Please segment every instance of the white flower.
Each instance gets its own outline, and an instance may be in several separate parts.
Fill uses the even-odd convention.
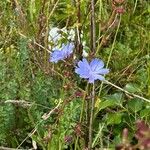
[[[55,42],[56,42],[61,39],[61,36],[59,32],[60,32],[60,29],[56,27],[52,28],[49,32],[49,34],[48,41],[52,42],[50,41]]]

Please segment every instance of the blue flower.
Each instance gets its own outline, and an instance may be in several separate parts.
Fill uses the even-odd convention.
[[[74,47],[73,43],[69,43],[66,45],[63,44],[61,49],[54,49],[53,51],[50,55],[50,62],[53,62],[57,63],[59,60],[63,60],[70,56],[73,52],[73,49]]]
[[[84,57],[81,62],[80,60],[78,63],[78,67],[76,67],[75,72],[82,78],[88,79],[89,84],[90,83],[94,83],[94,81],[98,79],[99,80],[105,80],[105,78],[101,75],[104,75],[108,73],[109,73],[109,69],[102,68],[104,67],[104,63],[102,60],[95,58],[96,59],[91,59],[93,60],[89,63]]]

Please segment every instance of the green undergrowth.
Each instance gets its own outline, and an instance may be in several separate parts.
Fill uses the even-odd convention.
[[[55,43],[48,42],[49,30],[54,27],[72,29],[81,28],[82,32],[82,42],[86,41],[86,51],[91,59],[93,55],[90,48],[90,12],[89,1],[85,1],[81,0],[80,6],[81,10],[80,22],[78,22],[76,3],[70,0],[50,1],[35,0],[23,1],[25,0],[11,1],[0,1],[0,7],[1,11],[0,16],[0,86],[0,146],[13,148],[28,149],[33,147],[39,149],[47,150],[80,149],[86,148],[87,142],[87,136],[89,128],[87,125],[88,119],[88,109],[86,113],[87,104],[91,99],[91,85],[87,86],[86,80],[80,79],[74,72],[75,66],[80,54],[75,50],[74,57],[66,61],[70,64],[63,61],[55,64],[49,62],[49,52]],[[102,59],[110,70],[110,73],[106,77],[107,80],[121,88],[122,90],[111,85],[96,81],[95,88],[95,101],[93,125],[93,134],[92,145],[93,149],[102,149],[106,148],[115,149],[116,145],[123,142],[122,134],[124,129],[127,128],[129,133],[128,138],[133,145],[138,144],[135,138],[136,128],[136,121],[142,120],[149,124],[150,122],[150,103],[133,95],[138,95],[150,101],[150,16],[150,5],[147,0],[131,1],[126,0],[123,6],[125,12],[114,16],[111,1],[97,0],[95,3],[96,35],[96,48],[97,50],[96,57]],[[64,37],[58,42],[62,43],[67,41],[67,34],[62,33]],[[85,110],[82,115],[82,106],[84,106]],[[113,25],[109,22],[115,21]],[[49,114],[48,119],[44,117]],[[124,90],[130,92],[128,93],[122,91]],[[85,100],[85,105],[82,104]]]

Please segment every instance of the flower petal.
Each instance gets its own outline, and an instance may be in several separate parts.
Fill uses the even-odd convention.
[[[90,66],[88,61],[84,58],[83,57],[82,61],[86,67],[86,68],[90,69]]]
[[[65,54],[68,55],[72,53],[73,51],[74,46],[73,43],[69,43],[66,45],[63,44],[63,45],[62,49]]]
[[[109,73],[109,69],[107,69],[103,68],[105,69],[101,69],[97,72],[100,74],[104,74],[104,75]]]
[[[106,79],[102,76],[97,74],[95,74],[94,73],[90,75],[89,79],[89,83],[94,83],[95,80],[101,80],[102,81]]]
[[[96,75],[94,76],[96,81],[97,79],[102,81],[106,79],[102,76],[100,75]]]
[[[89,78],[89,74],[88,70],[79,68],[77,68],[76,67],[75,72],[80,75],[81,78]]]
[[[94,83],[95,80],[93,76],[90,76],[88,82],[90,83]]]
[[[90,74],[91,70],[90,72],[90,67],[88,62],[84,57],[81,62],[80,60],[78,63],[78,66],[75,70],[76,73],[80,75],[81,78],[89,78]]]
[[[49,62],[50,61],[51,62],[55,62],[56,63],[60,60],[64,59],[64,55],[63,57],[62,51],[56,50],[51,54]]]
[[[103,61],[96,58],[94,59],[90,62],[90,68],[91,66],[92,71],[96,71],[104,67],[104,62]]]
[[[63,60],[68,57],[73,53],[73,49],[74,47],[73,43],[70,43],[66,45],[62,44],[62,49],[60,50],[54,48],[54,51],[51,53],[50,58],[50,62],[55,62],[56,64],[59,60]]]

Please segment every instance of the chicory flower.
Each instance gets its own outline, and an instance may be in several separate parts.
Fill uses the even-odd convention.
[[[56,63],[60,60],[63,60],[70,56],[73,52],[74,45],[72,44],[74,43],[69,43],[66,45],[63,44],[61,49],[54,49],[52,53],[50,55],[50,62],[52,62]]]
[[[104,75],[108,73],[109,73],[109,69],[103,68],[104,66],[104,62],[101,60],[97,58],[91,59],[93,60],[89,63],[84,57],[81,62],[80,60],[78,63],[78,65],[75,70],[75,71],[81,78],[88,79],[89,84],[90,83],[94,83],[95,80],[105,80],[105,78],[101,75]]]

